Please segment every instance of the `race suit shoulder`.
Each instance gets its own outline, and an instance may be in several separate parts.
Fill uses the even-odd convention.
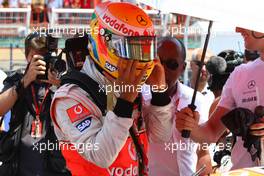
[[[128,131],[132,124],[133,120],[128,118],[119,118],[111,111],[108,112],[105,117],[103,117],[98,107],[88,98],[88,94],[84,91],[78,87],[74,85],[66,85],[61,88],[56,92],[55,97],[52,104],[52,108],[54,109],[54,116],[58,125],[59,129],[55,127],[57,136],[58,135],[59,139],[68,141],[78,147],[77,149],[79,154],[83,156],[86,159],[101,167],[106,168],[110,166],[116,158],[119,152],[124,145],[129,135]],[[92,150],[86,150],[82,148],[85,144],[86,145],[92,146]]]

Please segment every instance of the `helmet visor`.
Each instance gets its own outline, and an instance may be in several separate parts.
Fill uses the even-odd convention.
[[[108,49],[116,55],[116,56],[133,60],[137,60],[145,62],[151,61],[158,57],[156,57],[156,53],[157,44],[156,37],[150,36],[125,36],[113,35],[112,33],[111,39],[106,42],[107,44]]]

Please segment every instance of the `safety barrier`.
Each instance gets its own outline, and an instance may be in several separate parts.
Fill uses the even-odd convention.
[[[0,36],[15,36],[22,35],[22,36],[26,34],[30,28],[30,22],[31,8],[0,8]]]

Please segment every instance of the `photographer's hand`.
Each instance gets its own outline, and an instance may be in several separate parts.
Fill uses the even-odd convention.
[[[45,75],[46,65],[46,64],[43,60],[43,56],[38,55],[34,55],[31,60],[27,71],[24,76],[23,79],[24,88],[28,87],[31,83],[32,82],[36,80],[38,75]]]
[[[45,68],[46,70],[45,63],[42,59],[41,61],[42,56],[36,55],[34,55],[28,67],[27,71],[21,81],[22,84],[24,88],[27,88],[30,84],[32,82],[37,79],[37,75],[41,74],[45,74]],[[0,111],[0,116],[4,115],[6,113],[13,107],[17,100],[19,95],[18,94],[16,88],[16,86],[14,86],[1,93],[0,96],[0,102],[1,106]]]

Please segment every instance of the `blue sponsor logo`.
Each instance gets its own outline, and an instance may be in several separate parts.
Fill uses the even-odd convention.
[[[81,132],[82,132],[89,127],[90,127],[91,123],[91,117],[87,118],[83,120],[79,123],[76,125],[76,128]]]
[[[106,61],[105,66],[105,68],[109,70],[111,72],[115,72],[117,69],[115,66]]]

